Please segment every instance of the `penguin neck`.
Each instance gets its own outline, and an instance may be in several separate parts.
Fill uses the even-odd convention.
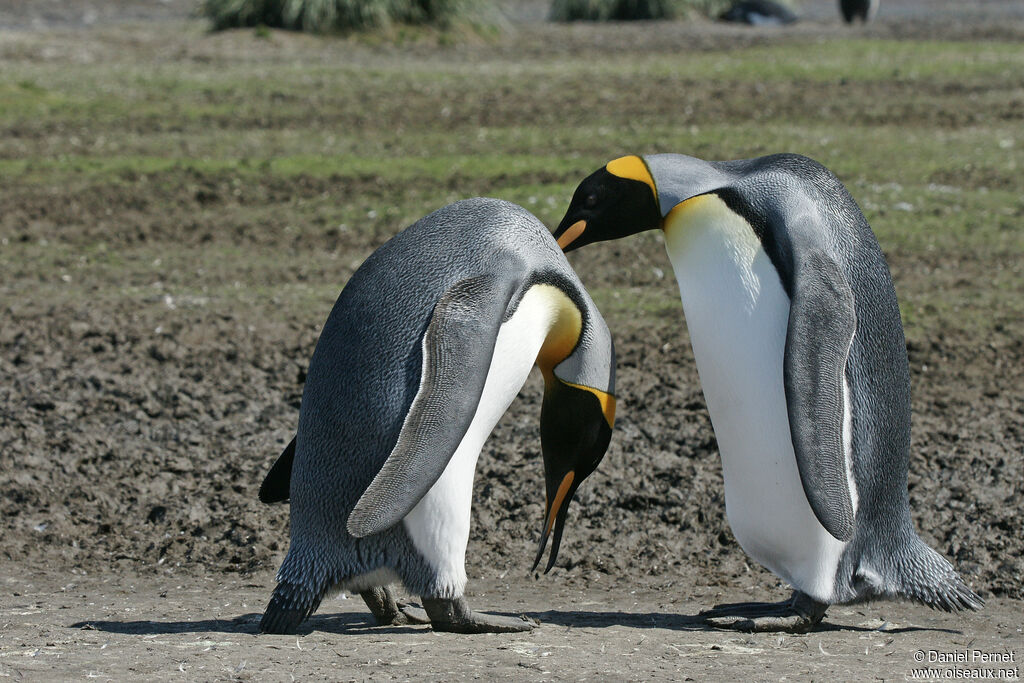
[[[554,368],[571,354],[579,341],[582,331],[582,316],[579,310],[569,297],[557,287],[549,284],[536,284],[524,295],[524,303],[531,306],[536,306],[544,310],[543,316],[545,331],[544,340],[537,354],[536,363],[544,375],[546,382],[554,376]]]
[[[524,298],[525,303],[529,297],[533,305],[543,308],[545,336],[536,358],[536,364],[542,373],[547,391],[560,389],[560,385],[590,392],[598,398],[603,412],[610,426],[614,422],[615,402],[612,390],[614,382],[613,353],[611,346],[600,343],[603,335],[585,334],[583,313],[566,293],[557,287],[546,284],[533,285]],[[601,324],[596,310],[590,309],[587,317],[591,324]]]
[[[679,154],[648,155],[643,158],[652,178],[656,199],[661,215],[666,217],[678,205],[698,196],[713,192],[716,188],[727,187],[735,180],[735,175],[721,164]]]

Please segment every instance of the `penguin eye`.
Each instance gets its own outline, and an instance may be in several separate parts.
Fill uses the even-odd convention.
[[[589,193],[584,200],[584,207],[589,209],[596,207],[599,201],[598,193]]]

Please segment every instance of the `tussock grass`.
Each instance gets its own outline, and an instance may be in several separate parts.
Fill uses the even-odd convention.
[[[262,26],[318,33],[357,31],[374,29],[396,24],[431,25],[446,28],[458,22],[479,20],[490,5],[489,0],[204,0],[201,13],[212,21],[213,30]]]

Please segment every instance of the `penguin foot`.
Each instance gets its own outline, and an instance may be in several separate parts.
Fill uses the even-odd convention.
[[[513,617],[485,614],[471,610],[465,599],[461,596],[454,599],[423,598],[423,606],[432,626],[435,631],[470,634],[479,633],[509,633],[529,631],[537,627],[538,623],[525,617]]]
[[[397,603],[393,594],[387,586],[377,586],[361,592],[360,595],[373,614],[378,625],[383,626],[389,625],[394,626],[416,624],[426,624],[430,623],[426,613],[422,610],[405,605]]]
[[[699,614],[710,627],[748,632],[780,632],[803,633],[808,632],[819,623],[825,615],[828,605],[814,600],[802,592],[795,591],[790,599],[777,603],[760,603],[752,602],[717,605],[712,609],[703,611]]]
[[[420,608],[407,604],[399,603],[398,606],[405,619],[404,623],[414,625],[425,625],[431,623],[426,611]]]

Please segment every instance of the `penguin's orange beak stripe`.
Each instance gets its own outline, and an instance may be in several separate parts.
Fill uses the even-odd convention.
[[[557,516],[557,512],[569,489],[574,479],[574,471],[570,471],[564,477],[548,510],[548,520],[546,534],[550,534],[555,522]]]
[[[586,227],[586,220],[580,220],[573,224],[558,238],[557,243],[560,248],[564,250],[576,239],[583,233]]]

